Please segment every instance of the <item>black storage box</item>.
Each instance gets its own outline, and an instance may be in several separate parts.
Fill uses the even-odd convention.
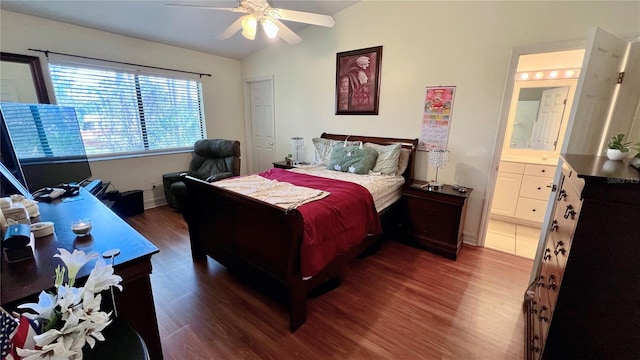
[[[123,218],[126,217],[143,213],[144,209],[143,202],[143,190],[132,190],[128,191],[122,192],[112,200],[114,201],[110,209]]]

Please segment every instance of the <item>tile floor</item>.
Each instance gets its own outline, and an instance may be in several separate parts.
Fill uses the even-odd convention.
[[[493,219],[490,219],[489,221],[485,243],[485,247],[501,251],[531,259],[535,257],[536,250],[539,239],[540,232],[540,228],[521,225]]]

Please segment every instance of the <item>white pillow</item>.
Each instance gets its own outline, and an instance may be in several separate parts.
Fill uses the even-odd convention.
[[[411,150],[402,148],[400,152],[398,167],[396,174],[397,175],[402,176],[405,171],[406,170],[408,165],[411,152]]]
[[[370,148],[375,149],[378,155],[376,162],[371,172],[380,173],[387,175],[393,175],[397,173],[401,146],[401,144],[383,145],[372,143],[365,143],[364,146],[366,148]]]
[[[314,155],[312,163],[318,165],[322,165],[327,166],[331,158],[332,150],[333,150],[333,146],[336,142],[333,140],[321,138],[313,138],[312,141],[315,148]]]

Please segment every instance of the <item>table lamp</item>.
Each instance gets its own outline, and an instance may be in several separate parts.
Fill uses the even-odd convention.
[[[302,148],[304,145],[304,138],[302,137],[293,137],[291,138],[291,142],[290,144],[292,149],[295,154],[295,156],[294,165],[298,165],[300,163],[299,158],[299,153]]]
[[[435,149],[429,151],[428,159],[430,164],[435,167],[436,171],[435,180],[428,183],[428,185],[431,189],[436,190],[440,189],[444,185],[438,182],[438,173],[439,169],[443,168],[448,163],[449,159],[449,154],[450,154],[449,150],[443,149]]]

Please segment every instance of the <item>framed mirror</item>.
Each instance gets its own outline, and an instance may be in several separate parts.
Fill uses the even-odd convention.
[[[5,102],[38,103],[50,103],[39,57],[1,52],[0,53],[0,66],[2,70],[0,73],[0,101]]]
[[[564,80],[546,80],[521,82],[516,81],[511,104],[506,132],[503,154],[526,156],[533,156],[537,152],[543,152],[554,154],[559,152],[566,128],[575,90],[576,79],[568,79]]]

